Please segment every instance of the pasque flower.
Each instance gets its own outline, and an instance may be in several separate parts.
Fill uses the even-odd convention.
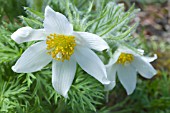
[[[116,84],[115,81],[116,77],[116,73],[119,79],[121,84],[122,84],[126,91],[128,95],[132,94],[135,89],[137,80],[137,72],[142,76],[147,79],[151,78],[156,74],[156,70],[154,69],[150,63],[151,62],[158,58],[157,57],[156,55],[153,57],[147,57],[143,56],[144,51],[143,50],[139,50],[139,54],[131,50],[126,47],[122,46],[123,47],[119,47],[115,52],[109,62],[107,66],[106,64],[107,75],[109,80],[112,81],[109,85],[105,85],[105,89],[108,90],[110,90],[114,88]]]
[[[27,49],[25,51],[21,56],[16,63],[12,68],[13,71],[20,73],[28,73],[38,71],[42,69],[45,66],[52,61],[52,84],[54,88],[57,92],[67,98],[68,89],[69,90],[75,75],[77,62],[82,69],[95,78],[103,84],[110,84],[106,77],[106,70],[104,65],[99,58],[91,49],[98,51],[102,51],[109,48],[108,44],[100,37],[94,34],[86,32],[77,32],[73,31],[73,27],[64,15],[58,12],[56,12],[48,6],[45,9],[45,18],[43,23],[44,27],[43,29],[33,29],[30,27],[24,27],[19,29],[12,34],[11,38],[18,43],[21,43],[30,41],[41,40],[34,44]]]

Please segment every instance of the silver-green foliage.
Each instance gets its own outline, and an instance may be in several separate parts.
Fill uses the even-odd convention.
[[[33,28],[43,28],[43,22],[42,24],[44,18],[43,13],[39,12],[28,7],[25,7],[25,11],[27,14],[27,16],[19,16],[23,24],[22,26],[17,23],[3,23],[0,28],[0,81],[0,112],[17,113],[36,113],[34,112],[46,113],[57,112],[55,113],[64,112],[88,112],[92,111],[105,112],[109,110],[103,108],[100,110],[96,109],[97,106],[100,106],[105,103],[105,93],[103,90],[103,86],[96,80],[83,71],[79,66],[77,69],[76,76],[69,92],[69,98],[66,99],[60,96],[53,88],[51,84],[51,64],[47,65],[43,70],[34,73],[22,74],[15,73],[10,69],[15,62],[20,56],[25,49],[35,42],[24,43],[19,45],[14,42],[9,36],[17,29],[23,26],[29,26]],[[135,15],[139,10],[134,9],[134,5],[125,13],[123,4],[117,4],[108,0],[104,1],[100,0],[96,1],[76,0],[70,1],[52,0],[48,2],[51,7],[57,11],[64,13],[69,19],[69,21],[74,25],[74,30],[91,32],[97,34],[106,39],[111,47],[117,44],[124,44],[123,42],[127,41],[136,28],[137,24],[129,25],[129,23],[135,16]],[[104,56],[103,61],[108,61],[108,56],[107,52],[98,53],[98,54]]]

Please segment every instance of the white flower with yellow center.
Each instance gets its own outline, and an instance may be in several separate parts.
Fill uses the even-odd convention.
[[[156,55],[153,57],[146,57],[142,56],[144,51],[143,50],[139,50],[139,51],[141,54],[141,55],[136,53],[133,51],[125,47],[119,47],[115,52],[113,55],[113,58],[111,58],[108,64],[107,66],[106,64],[107,75],[109,80],[112,81],[109,85],[105,85],[105,88],[106,90],[110,90],[114,88],[116,84],[115,81],[116,77],[116,73],[121,83],[125,89],[128,95],[132,94],[135,89],[136,85],[137,76],[137,72],[145,78],[149,79],[150,78],[151,78],[157,73],[155,69],[154,69],[150,63],[151,62],[158,58],[157,57]]]
[[[42,69],[45,66],[52,61],[52,84],[54,88],[57,92],[67,98],[68,89],[69,90],[74,78],[76,70],[76,61],[82,69],[95,78],[103,84],[107,84],[111,83],[107,79],[106,70],[104,65],[99,58],[91,49],[98,51],[102,51],[109,48],[108,44],[100,37],[94,34],[85,32],[77,32],[73,31],[73,27],[64,15],[60,13],[56,12],[47,5],[45,12],[44,29],[33,29],[29,27],[24,27],[19,29],[12,34],[11,38],[18,43],[21,43],[36,40],[43,40],[36,43],[29,47],[21,56],[13,67],[12,66],[13,71],[20,73],[28,73],[38,71]]]

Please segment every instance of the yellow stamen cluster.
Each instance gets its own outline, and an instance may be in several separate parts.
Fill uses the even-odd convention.
[[[117,62],[119,64],[123,64],[124,66],[125,63],[129,63],[133,61],[134,60],[134,56],[131,54],[125,53],[121,53],[121,54],[118,59]]]
[[[47,35],[46,45],[47,44],[48,55],[49,53],[54,59],[59,60],[63,62],[65,60],[69,60],[71,56],[74,52],[74,47],[76,46],[75,37],[73,36],[69,36],[58,34],[54,34],[56,33],[52,34],[51,33],[48,37]]]

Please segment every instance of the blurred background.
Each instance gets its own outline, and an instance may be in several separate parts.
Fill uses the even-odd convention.
[[[98,105],[98,109],[101,109],[100,112],[110,113],[114,112],[115,113],[170,113],[170,1],[166,0],[114,0],[118,3],[123,3],[125,6],[125,10],[128,10],[134,2],[136,8],[140,8],[141,10],[137,15],[133,21],[141,21],[136,31],[133,35],[139,43],[139,47],[145,50],[145,52],[151,55],[155,53],[158,55],[158,59],[152,63],[154,67],[158,70],[158,74],[150,80],[146,80],[139,76],[137,87],[135,91],[131,96],[127,96],[125,91],[121,85],[116,86],[114,90],[109,93],[109,101],[102,105]],[[38,11],[43,12],[47,4],[55,4],[55,0],[0,0],[0,26],[6,26],[7,23],[16,23],[21,25],[21,21],[18,16],[22,15],[26,15],[23,7],[30,7]],[[73,0],[77,5],[76,0]]]

